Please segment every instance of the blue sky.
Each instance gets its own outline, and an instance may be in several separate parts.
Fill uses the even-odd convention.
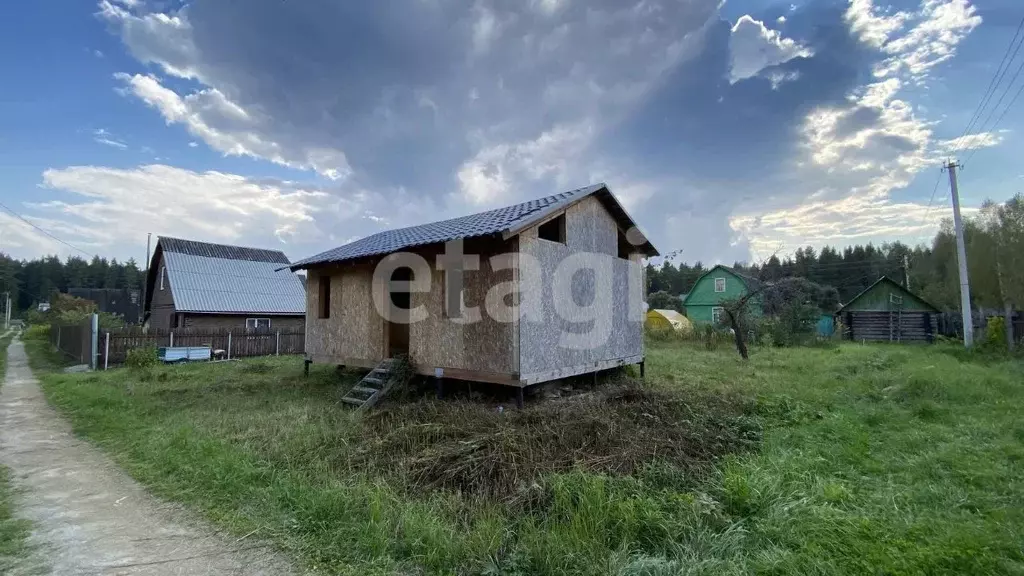
[[[1019,129],[1024,125],[1024,96],[996,123],[1024,80],[1022,73],[992,117],[958,143],[1024,14],[1019,0],[842,1],[582,0],[417,0],[406,3],[345,3],[332,0],[41,1],[13,4],[0,27],[0,170],[0,199],[29,221],[91,254],[142,260],[147,232],[202,240],[281,248],[294,260],[377,231],[470,213],[600,181],[608,182],[661,251],[681,250],[686,261],[755,261],[805,245],[927,240],[948,211],[948,189],[944,178],[929,209],[942,160],[952,154],[968,161],[960,180],[965,207],[1007,198],[1022,188]],[[21,258],[74,251],[0,211],[0,249]],[[1024,61],[1024,49],[1011,66],[997,97]]]

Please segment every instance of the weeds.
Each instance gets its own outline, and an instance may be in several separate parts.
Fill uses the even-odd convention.
[[[137,376],[126,370],[90,375],[47,374],[42,379],[50,401],[73,420],[76,432],[96,442],[159,496],[188,503],[240,537],[255,530],[326,574],[809,574],[987,574],[1024,572],[1024,486],[1020,367],[1015,361],[961,362],[937,347],[843,344],[837,349],[756,347],[745,364],[728,348],[707,352],[704,342],[655,341],[648,347],[646,388],[606,385],[591,393],[545,401],[500,413],[481,403],[447,400],[392,401],[362,417],[337,407],[337,395],[363,374],[314,365],[308,379],[295,359],[262,359],[271,368],[246,369],[251,361],[153,368],[153,380],[128,392]]]
[[[758,436],[756,424],[744,414],[744,403],[737,398],[699,397],[683,398],[665,393],[645,391],[631,383],[579,395],[543,402],[521,411],[500,412],[479,403],[426,401],[395,405],[366,419],[374,441],[364,448],[358,461],[381,473],[396,471],[419,490],[445,489],[507,501],[519,499],[525,489],[541,480],[546,475],[574,470],[627,476],[658,459],[696,476],[721,455],[749,448]]]

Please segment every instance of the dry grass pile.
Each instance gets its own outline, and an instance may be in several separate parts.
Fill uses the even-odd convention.
[[[743,450],[756,441],[760,433],[753,419],[748,416],[749,404],[740,398],[678,396],[644,390],[633,384],[610,386],[591,393],[541,402],[521,410],[498,410],[476,402],[427,400],[394,405],[368,417],[369,438],[356,460],[379,473],[400,475],[414,487],[425,490],[446,489],[508,501],[515,498],[546,474],[580,470],[626,476],[655,461],[668,462],[688,473],[698,473],[723,454]]]

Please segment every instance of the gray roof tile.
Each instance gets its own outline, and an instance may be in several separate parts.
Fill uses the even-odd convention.
[[[510,206],[470,215],[432,223],[381,232],[293,263],[291,270],[305,268],[311,265],[350,260],[370,256],[387,254],[411,247],[495,234],[518,228],[543,217],[549,213],[584,197],[607,188],[603,183],[589,186]],[[649,250],[655,251],[652,245]]]
[[[288,270],[279,270],[282,261],[258,261],[251,259],[231,259],[171,251],[160,239],[164,250],[164,261],[177,312],[259,314],[305,314],[305,289],[300,278]]]

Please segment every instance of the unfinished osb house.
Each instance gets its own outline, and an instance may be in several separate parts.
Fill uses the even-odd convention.
[[[371,368],[383,360],[405,354],[419,374],[521,387],[618,366],[642,363],[644,356],[642,332],[644,300],[642,258],[658,254],[604,183],[461,218],[379,233],[294,263],[291,270],[307,269],[306,352],[312,362]],[[479,268],[457,272],[436,259],[450,241],[461,241],[464,254],[479,255]],[[567,277],[556,272],[569,256],[596,261],[606,274],[587,269]],[[412,253],[424,258],[417,273],[416,266],[397,266],[398,253]],[[379,303],[393,304],[391,318],[382,318]],[[461,293],[452,296],[447,286],[462,285]],[[480,319],[475,322],[468,310],[479,308]],[[505,314],[491,315],[488,310],[505,309]],[[594,320],[595,308],[605,315]],[[413,315],[425,318],[406,322]]]

